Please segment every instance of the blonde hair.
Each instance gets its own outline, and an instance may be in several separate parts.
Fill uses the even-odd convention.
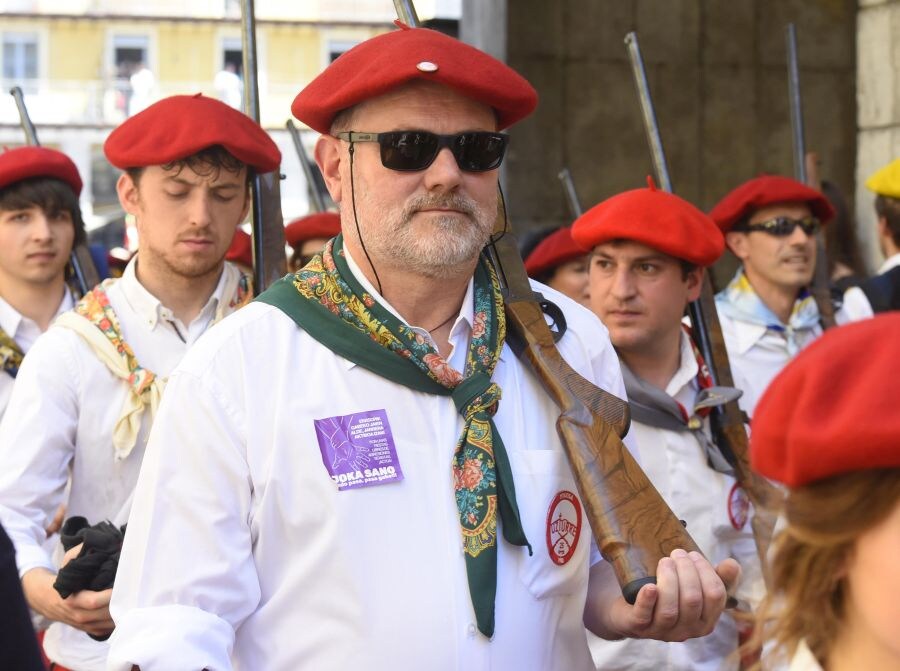
[[[775,539],[770,568],[770,592],[758,609],[756,620],[758,624],[753,636],[741,649],[746,653],[760,649],[763,643],[774,642],[766,659],[791,656],[803,640],[821,663],[827,660],[843,620],[845,604],[845,572],[847,560],[858,537],[885,519],[900,499],[900,468],[860,471],[836,476],[788,491],[783,510],[787,525]]]

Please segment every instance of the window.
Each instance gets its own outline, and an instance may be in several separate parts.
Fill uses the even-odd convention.
[[[332,62],[345,52],[349,50],[358,44],[358,42],[346,41],[341,41],[331,40],[328,44],[328,64]]]
[[[34,33],[20,33],[9,32],[3,33],[2,42],[2,71],[5,82],[4,86],[17,84],[27,90],[34,88],[38,75],[38,36]]]

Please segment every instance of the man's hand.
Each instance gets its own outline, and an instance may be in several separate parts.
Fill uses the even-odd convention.
[[[625,637],[648,638],[665,641],[679,641],[706,635],[712,631],[726,604],[727,592],[733,588],[740,576],[740,566],[732,559],[727,559],[714,568],[700,553],[676,550],[667,558],[660,559],[657,569],[657,583],[646,585],[640,590],[634,605],[628,604],[623,598],[611,566],[604,561],[591,569],[587,604],[585,611],[585,624],[592,631],[602,637],[612,639]]]
[[[95,591],[83,590],[63,599],[53,587],[56,577],[55,573],[43,568],[34,568],[26,573],[21,580],[26,599],[32,609],[51,620],[65,623],[95,636],[102,636],[108,634],[115,628],[109,612],[109,604],[112,590]],[[80,545],[65,554],[64,564],[79,553]]]

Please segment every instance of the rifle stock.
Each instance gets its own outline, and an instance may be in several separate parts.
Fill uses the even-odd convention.
[[[101,282],[89,250],[85,242],[73,246],[69,261],[68,280],[74,292],[82,297],[95,286]],[[24,101],[24,96],[20,87],[15,86],[9,91],[15,101],[26,140],[26,144],[33,146],[40,146],[35,127],[31,120]]]
[[[251,208],[254,294],[258,295],[287,272],[284,227],[280,195],[280,174],[277,168],[274,172],[255,175],[251,182]],[[244,86],[244,112],[256,122],[260,123],[260,115],[257,70],[254,0],[241,0]]]
[[[601,553],[611,564],[627,601],[633,604],[642,585],[654,582],[658,561],[676,549],[694,550],[698,549],[680,522],[647,478],[621,440],[629,427],[630,415],[627,403],[592,384],[569,366],[559,353],[539,302],[540,296],[533,292],[521,257],[511,235],[506,234],[506,218],[502,195],[498,192],[498,210],[493,241],[487,250],[503,287],[510,346],[531,365],[541,384],[561,411],[556,425],[593,533]],[[419,26],[412,1],[394,0],[399,18],[412,27]]]
[[[809,178],[812,176],[807,172],[805,139],[798,59],[797,39],[795,25],[791,22],[786,29],[786,38],[789,96],[792,136],[793,160],[796,180],[818,190],[821,186]],[[818,307],[821,327],[825,329],[835,326],[834,310],[831,298],[826,251],[824,240],[824,233],[820,230],[816,235],[816,260],[812,282],[809,289]]]
[[[535,294],[531,291],[521,258],[510,236],[502,236],[493,243],[493,263],[501,269],[510,345],[531,367],[545,390],[561,411],[556,425],[593,533],[601,553],[612,566],[627,602],[633,603],[642,585],[654,582],[658,561],[676,549],[698,550],[696,544],[646,476],[622,441],[631,419],[627,403],[594,385],[579,374],[560,355]]]
[[[775,523],[775,512],[782,498],[780,490],[752,470],[749,459],[749,443],[744,423],[743,413],[735,400],[713,408],[710,417],[711,428],[717,445],[734,469],[736,479],[744,489],[754,506],[754,514],[751,525],[761,565],[765,570],[768,549]],[[715,303],[715,296],[708,272],[704,271],[700,296],[688,306],[692,329],[692,335],[705,361],[714,384],[733,388],[734,382]],[[626,36],[625,41],[630,57],[655,170],[662,188],[672,193],[672,184],[646,76],[637,36],[633,31]]]

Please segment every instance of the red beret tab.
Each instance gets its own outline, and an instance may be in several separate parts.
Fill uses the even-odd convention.
[[[226,253],[225,258],[230,261],[234,261],[249,267],[253,267],[252,252],[252,245],[251,236],[239,228],[236,230],[230,246]]]
[[[744,183],[729,193],[710,211],[709,215],[723,232],[728,232],[742,219],[757,210],[768,205],[789,202],[802,202],[807,204],[811,211],[822,223],[826,223],[834,217],[835,211],[832,205],[822,193],[790,178],[774,175],[762,175]]]
[[[649,187],[627,191],[614,196],[593,207],[576,220],[572,227],[572,237],[582,248],[591,249],[602,243],[618,239],[630,240],[644,244],[671,256],[704,267],[713,264],[724,252],[724,238],[712,220],[692,204],[679,197],[656,188],[650,179]]]
[[[109,135],[104,145],[104,151],[109,162],[121,169],[167,164],[188,157],[214,145],[220,145],[236,158],[261,173],[271,172],[280,166],[281,152],[265,131],[249,117],[218,100],[197,94],[172,96],[159,101],[126,120]]]
[[[385,93],[413,80],[421,79],[446,85],[463,95],[493,108],[498,116],[498,129],[503,129],[530,114],[537,105],[537,93],[525,79],[502,62],[471,46],[434,30],[402,26],[400,29],[368,39],[341,55],[297,95],[290,109],[296,118],[323,134],[329,133],[332,121],[338,112]]]
[[[36,177],[46,177],[59,179],[68,184],[78,197],[83,185],[75,163],[67,156],[61,152],[43,147],[29,146],[3,151],[0,155],[0,189],[26,179]]]
[[[900,467],[900,312],[889,312],[866,320],[831,329],[801,352],[775,377],[758,403],[752,422],[751,457],[753,468],[766,477],[795,487],[843,473],[869,469]]]
[[[525,260],[525,267],[529,276],[534,277],[572,260],[585,256],[589,250],[584,249],[573,240],[570,227],[563,227],[547,236],[536,246]]]
[[[333,212],[320,212],[296,219],[286,226],[285,233],[286,241],[292,248],[307,240],[317,238],[329,239],[336,236],[341,231],[341,223],[340,216]]]

